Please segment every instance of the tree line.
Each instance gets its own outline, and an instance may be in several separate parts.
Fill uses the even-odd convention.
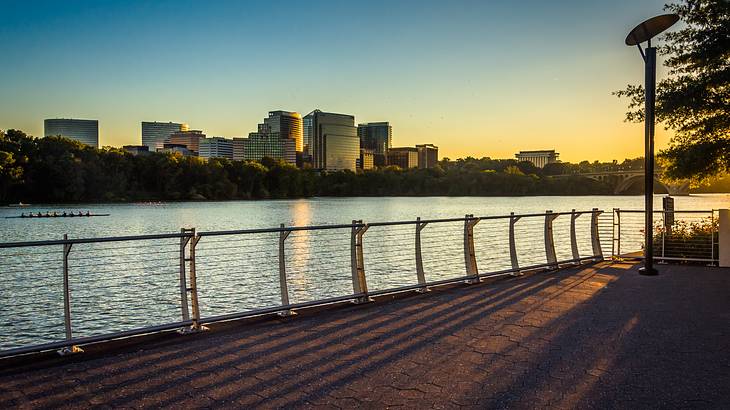
[[[34,203],[121,202],[156,200],[210,200],[294,198],[321,196],[437,196],[573,195],[610,194],[612,189],[604,183],[577,176],[554,178],[529,163],[512,160],[470,159],[452,161],[445,159],[432,169],[401,169],[393,166],[357,173],[348,171],[326,172],[298,168],[270,158],[264,158],[260,162],[219,159],[203,160],[199,158],[162,153],[134,155],[118,148],[95,149],[69,139],[58,137],[35,138],[17,130],[0,131],[0,203],[30,202]]]

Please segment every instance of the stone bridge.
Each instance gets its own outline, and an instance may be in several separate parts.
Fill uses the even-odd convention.
[[[636,192],[643,192],[644,170],[628,170],[626,171],[612,171],[589,173],[582,173],[578,175],[607,183],[614,187],[614,194],[624,194]],[[655,193],[666,193],[672,195],[689,195],[689,181],[669,181],[662,178],[661,172],[655,172],[654,185],[654,189]]]

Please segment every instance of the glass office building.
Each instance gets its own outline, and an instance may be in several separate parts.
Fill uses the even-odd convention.
[[[99,148],[99,141],[98,120],[70,119],[44,119],[44,136],[59,136],[71,139],[95,148]]]
[[[361,148],[371,150],[374,155],[374,164],[378,166],[385,166],[385,159],[388,151],[392,145],[392,128],[388,122],[373,122],[358,125],[358,136],[360,140]]]
[[[288,138],[281,138],[278,133],[250,133],[248,138],[233,138],[233,160],[246,160],[259,161],[265,157],[282,160],[292,165],[296,165],[296,144],[295,140]]]
[[[295,141],[295,150],[300,153],[304,150],[303,130],[303,124],[302,117],[299,113],[279,110],[269,112],[268,118],[265,118],[263,123],[258,125],[258,132],[262,134],[269,134],[274,133],[278,134],[280,138],[287,139],[291,139]]]
[[[153,152],[163,148],[165,143],[170,141],[168,139],[171,134],[182,131],[186,131],[189,129],[187,124],[168,122],[141,122],[142,138],[142,145],[146,145]]]
[[[360,141],[357,135],[357,129],[352,115],[330,113],[315,110],[306,116],[308,126],[311,126],[310,137],[311,144],[312,166],[316,169],[332,171],[343,170],[355,171],[357,162],[360,157]]]

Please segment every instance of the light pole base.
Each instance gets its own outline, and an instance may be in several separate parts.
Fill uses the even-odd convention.
[[[658,275],[658,273],[657,269],[653,268],[654,267],[648,268],[645,266],[638,269],[639,273],[639,274],[647,276],[654,276]]]

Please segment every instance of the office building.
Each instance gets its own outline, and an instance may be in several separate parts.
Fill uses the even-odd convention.
[[[199,130],[189,130],[185,131],[178,131],[171,134],[165,141],[165,143],[175,144],[179,145],[183,145],[187,147],[187,149],[197,154],[200,150],[200,141],[206,138],[206,135]]]
[[[312,157],[312,168],[331,171],[344,170],[355,171],[360,154],[360,143],[354,121],[354,116],[350,115],[330,113],[315,110],[306,116],[308,126],[312,128],[309,135],[310,141],[310,153]]]
[[[372,170],[374,167],[374,155],[372,150],[364,149],[360,149],[360,156],[357,162],[357,168],[364,170]]]
[[[388,151],[387,158],[387,165],[391,166],[392,165],[397,166],[403,169],[416,168],[419,166],[419,153],[417,148],[413,147],[401,147],[397,148],[392,148]]]
[[[149,148],[148,146],[144,145],[126,145],[121,148],[126,152],[129,153],[135,156],[140,155],[146,155],[150,153]]]
[[[259,161],[265,157],[282,160],[292,165],[296,165],[296,140],[289,138],[281,138],[278,133],[255,133],[250,133],[248,138],[233,138],[233,160],[246,160]]]
[[[220,137],[212,137],[199,140],[199,156],[206,159],[215,158],[222,158],[233,159],[233,140]]]
[[[268,118],[265,118],[263,123],[258,125],[258,133],[263,134],[278,134],[280,138],[294,140],[296,152],[300,153],[304,150],[303,131],[303,125],[302,116],[298,113],[279,110],[269,112]]]
[[[70,119],[44,119],[44,136],[59,136],[74,140],[86,145],[96,148],[99,148],[99,141],[98,120]]]
[[[361,148],[367,149],[372,151],[374,155],[374,161],[376,166],[381,166],[385,165],[387,152],[391,148],[392,142],[392,128],[388,122],[373,122],[371,123],[359,124],[357,130],[360,141]]]
[[[536,167],[541,168],[550,163],[554,163],[559,162],[559,153],[556,153],[555,150],[536,150],[534,151],[521,151],[515,155],[515,156],[519,162],[527,161],[533,163]]]
[[[422,144],[416,146],[418,153],[418,168],[423,169],[434,168],[438,162],[438,147],[432,144]]]
[[[145,122],[141,122],[142,136],[142,145],[145,145],[149,147],[150,151],[157,151],[158,148],[163,148],[164,144],[171,134],[181,131],[186,131],[189,129],[187,124],[168,122]]]

